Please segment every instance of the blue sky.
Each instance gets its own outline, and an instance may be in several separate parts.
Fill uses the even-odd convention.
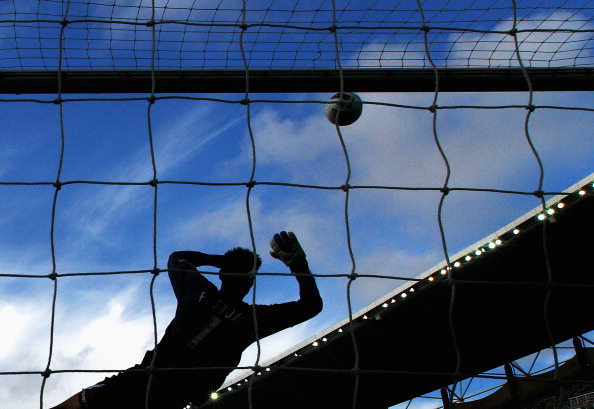
[[[152,342],[152,324],[148,292],[149,274],[60,278],[53,368],[122,369],[136,362]],[[64,273],[152,269],[152,187],[105,186],[74,184],[63,187],[58,196],[55,238],[57,272]],[[159,180],[226,182],[248,180],[251,169],[248,137],[245,127],[245,107],[239,105],[158,101],[154,107],[156,161]],[[443,259],[437,228],[437,192],[389,192],[373,190],[353,190],[348,211],[357,272],[414,277]],[[523,136],[524,109],[490,111],[471,110],[444,112],[440,133],[452,167],[451,186],[482,187],[533,191],[538,183],[538,168]],[[353,166],[351,184],[440,187],[445,171],[431,139],[430,113],[369,105],[358,122],[342,130]],[[77,103],[64,104],[66,147],[62,180],[148,181],[152,175],[146,129],[146,103]],[[254,105],[253,129],[259,156],[255,180],[340,185],[347,175],[334,127],[326,121],[319,104],[289,105]],[[267,256],[269,236],[282,228],[298,233],[316,274],[348,274],[351,268],[345,239],[344,192],[257,185],[249,198],[257,249],[264,257],[263,272],[286,272],[284,267]],[[235,245],[250,246],[245,205],[246,187],[213,187],[159,184],[158,229],[158,266],[164,268],[169,253],[180,248],[220,253]],[[49,274],[52,269],[49,233],[53,187],[6,186],[2,188],[2,273]],[[49,318],[53,286],[49,279],[2,278],[3,322],[10,334],[1,359],[7,370],[44,370],[49,346]],[[561,191],[591,173],[594,146],[587,113],[536,111],[530,129],[545,165],[545,191]],[[5,150],[3,181],[52,181],[55,177],[59,145],[58,107],[35,104],[36,116],[32,107],[2,104],[18,110],[8,118],[19,118],[2,137],[12,148]],[[450,253],[463,249],[539,204],[535,197],[452,192],[446,200],[444,218]],[[317,278],[327,307],[318,317],[263,344],[263,358],[272,356],[347,317],[346,278]],[[263,303],[281,302],[296,298],[296,284],[285,277],[260,277],[256,301]],[[352,291],[355,311],[404,283],[369,279],[356,281]],[[54,402],[69,391],[103,378],[99,375],[55,375],[48,382],[46,400]],[[155,290],[160,334],[173,314],[175,303],[166,275],[159,276]],[[432,95],[361,94],[364,100],[421,104]],[[15,388],[36,391],[40,384],[39,375],[14,379]],[[471,95],[443,95],[444,104],[484,103]],[[563,95],[564,105],[591,105],[591,94]],[[489,104],[524,98],[524,94],[486,95]],[[537,96],[537,104],[557,103],[559,94]],[[226,123],[216,112],[228,109],[232,119]],[[309,152],[306,156],[295,157],[294,152]]]
[[[147,182],[153,178],[149,144],[147,99],[120,101],[81,101],[78,94],[62,104],[63,128],[58,104],[22,101],[28,97],[49,102],[56,96],[7,96],[0,104],[3,125],[0,130],[0,182],[54,182],[57,176],[62,131],[65,139],[61,181]],[[149,294],[150,274],[59,278],[52,369],[124,369],[136,363],[153,343],[153,327]],[[539,169],[525,136],[527,92],[438,94],[437,132],[451,166],[450,187],[485,188],[530,191],[538,189]],[[153,269],[153,188],[148,186],[109,186],[75,182],[62,187],[58,195],[54,235],[57,272],[61,274]],[[244,95],[196,95],[200,100],[160,99],[151,107],[150,115],[158,180],[221,183],[248,182],[253,166],[246,107],[238,103]],[[366,103],[362,117],[355,124],[341,129],[352,169],[350,185],[441,188],[446,169],[433,139],[432,112],[413,108],[431,106],[434,94],[358,93]],[[256,147],[255,181],[331,186],[341,186],[347,178],[346,162],[336,130],[323,115],[324,104],[331,94],[255,94],[250,108],[250,123]],[[348,212],[352,246],[358,274],[415,277],[444,259],[437,221],[438,192],[356,189],[350,192]],[[263,256],[262,273],[286,273],[285,266],[268,256],[268,240],[278,230],[293,230],[300,238],[314,273],[324,275],[349,274],[352,268],[346,240],[344,191],[258,185],[251,191],[249,203],[257,251]],[[157,264],[165,269],[167,257],[174,250],[194,249],[219,254],[236,245],[251,246],[246,208],[246,186],[158,185]],[[0,342],[0,371],[44,371],[48,357],[53,283],[49,278],[0,278],[0,325],[5,336]],[[50,232],[53,186],[0,186],[0,271],[4,274],[49,274],[52,270]],[[544,191],[561,191],[592,173],[594,153],[592,112],[536,108],[527,128],[544,165]],[[471,192],[451,192],[445,202],[443,220],[450,255],[469,246],[540,204],[533,196]],[[346,278],[320,277],[318,281],[326,307],[318,317],[261,342],[264,361],[347,317]],[[2,376],[0,406],[4,409],[39,406],[40,375]],[[47,381],[43,407],[50,407],[76,391],[103,378],[104,374],[53,374]],[[283,302],[297,298],[297,286],[292,277],[258,277],[257,303]],[[351,288],[354,312],[405,283],[404,280],[358,279]],[[506,59],[510,43],[466,33],[463,43],[447,32],[443,37],[453,44],[451,61],[470,60],[467,49],[474,42]],[[562,54],[571,60],[571,54],[553,45],[568,39],[563,34],[541,35],[533,35],[526,52],[537,66]],[[594,108],[592,93],[535,93],[533,105]],[[155,283],[158,331],[161,335],[174,313],[175,301],[165,273]],[[378,33],[360,54],[377,62],[405,54],[395,41],[380,49],[377,44],[388,39]],[[571,27],[584,26],[579,13],[563,24]],[[415,66],[416,44],[407,53],[409,66]],[[253,347],[245,355],[241,365],[254,363]],[[505,12],[499,25],[509,24],[510,12]],[[528,26],[538,26],[536,12]]]

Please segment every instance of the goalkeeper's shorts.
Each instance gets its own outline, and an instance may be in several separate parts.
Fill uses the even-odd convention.
[[[141,364],[135,366],[114,376],[106,378],[102,381],[81,391],[79,395],[79,401],[83,409],[147,409],[147,388],[149,393],[148,409],[161,409],[182,408],[190,402],[192,391],[196,388],[195,380],[185,372],[175,373],[171,371],[161,372],[154,372],[150,384],[150,388],[148,388],[150,376],[146,369],[151,365],[153,352],[148,350]]]
[[[146,401],[146,392],[149,379],[149,373],[144,369],[151,365],[152,352],[148,351],[141,364],[131,368],[114,376],[106,378],[102,381],[92,386],[83,389],[79,395],[79,401],[83,409],[106,409],[110,408],[115,409],[123,408],[136,409],[144,409]]]

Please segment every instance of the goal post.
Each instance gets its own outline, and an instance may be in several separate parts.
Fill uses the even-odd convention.
[[[251,93],[298,93],[335,92],[339,89],[342,80],[346,89],[359,92],[434,92],[436,75],[433,70],[408,68],[396,69],[390,68],[370,69],[318,70],[247,70],[217,70],[160,70],[153,72],[146,70],[70,70],[59,73],[55,71],[0,71],[0,94],[55,94],[57,90],[57,77],[61,78],[62,94],[102,93],[106,94],[143,93],[150,89],[154,79],[159,93],[241,93],[245,91],[246,75],[249,76]],[[499,92],[526,91],[527,87],[525,75],[520,68],[476,68],[460,69],[449,68],[438,70],[440,92]],[[594,68],[530,68],[527,72],[535,91],[594,91]]]

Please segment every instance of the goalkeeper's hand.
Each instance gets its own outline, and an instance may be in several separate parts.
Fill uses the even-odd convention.
[[[294,233],[282,231],[279,233],[274,235],[270,243],[272,250],[270,253],[271,256],[282,261],[286,265],[290,267],[296,267],[304,262],[305,262],[306,256]]]

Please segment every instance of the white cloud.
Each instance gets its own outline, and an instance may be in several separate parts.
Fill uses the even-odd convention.
[[[194,7],[194,1],[190,0],[179,0],[172,6],[168,0],[126,0],[124,1],[119,1],[112,17],[118,20],[130,21],[131,20],[150,20],[152,17],[153,4],[155,9],[155,19],[173,20],[184,21],[188,20],[188,11]],[[198,15],[205,16],[209,16],[220,7],[220,0],[205,0],[200,3],[199,9],[195,9],[194,18]],[[225,15],[225,10],[220,11]]]
[[[145,349],[152,348],[153,336],[152,314],[146,308],[136,313],[130,312],[137,309],[139,298],[146,300],[145,295],[140,294],[137,287],[125,287],[114,293],[106,300],[104,294],[95,294],[91,291],[68,293],[67,284],[59,294],[53,345],[51,370],[74,369],[125,369],[139,362]],[[12,298],[0,306],[0,320],[4,333],[11,336],[4,338],[0,364],[4,371],[44,371],[49,354],[50,299],[28,298]],[[34,407],[38,404],[42,377],[38,375],[4,375],[0,388],[0,400],[4,409]],[[78,391],[83,387],[91,385],[112,374],[95,374],[71,373],[67,374],[53,374],[48,378],[44,395],[45,407],[55,405]],[[161,307],[158,317],[161,333],[173,310],[165,305]]]
[[[5,332],[13,335],[9,337],[5,336],[0,339],[0,361],[6,358],[14,352],[14,349],[24,342],[22,335],[28,325],[30,325],[29,313],[17,309],[15,305],[4,303],[6,304],[0,304],[0,324]]]
[[[226,28],[222,30],[215,27],[191,26],[193,25],[182,26],[171,22],[187,22],[210,23],[214,21],[229,23],[241,22],[241,5],[220,8],[220,0],[202,0],[199,7],[195,6],[195,1],[187,0],[178,1],[174,4],[167,0],[154,0],[154,19],[160,23],[152,27],[142,25],[133,27],[126,24],[117,24],[117,22],[149,22],[153,17],[153,2],[149,0],[127,0],[118,2],[116,7],[97,5],[91,8],[90,14],[110,19],[115,22],[110,30],[104,30],[101,26],[98,35],[106,43],[96,49],[105,59],[113,58],[115,66],[126,66],[150,68],[153,44],[153,29],[155,33],[155,62],[158,67],[179,68],[179,56],[183,52],[183,58],[190,59],[192,64],[212,64],[212,60],[229,51],[229,43],[238,51],[238,47],[234,42],[235,32]],[[119,53],[107,52],[114,48],[119,50]],[[134,42],[129,42],[130,38],[134,38]],[[190,63],[182,62],[187,67]]]
[[[0,153],[0,177],[4,177],[11,169],[10,163],[12,159],[10,158],[18,151],[24,148],[23,143],[10,140],[7,140],[3,145],[3,149]]]
[[[277,181],[288,174],[290,183],[315,183],[338,184],[346,178],[346,165],[338,137],[323,114],[323,105],[315,105],[317,114],[312,115],[308,112],[296,117],[292,112],[284,116],[277,109],[268,107],[256,111],[252,123],[252,127],[256,148],[257,169],[256,180]],[[251,163],[251,146],[246,140],[243,149],[242,163]],[[282,110],[285,114],[290,111]]]
[[[412,278],[416,277],[427,269],[435,265],[443,259],[443,253],[436,251],[429,251],[425,253],[415,254],[408,250],[403,250],[395,249],[392,247],[386,246],[372,249],[371,251],[366,251],[357,261],[357,269],[359,274],[382,275],[382,276]],[[403,285],[412,285],[413,281],[401,280],[397,279],[391,280],[376,278],[362,278],[354,281],[351,287],[352,296],[357,300],[357,304],[364,305],[369,304],[388,293],[387,289],[395,289]]]
[[[526,67],[561,67],[584,66],[593,56],[588,44],[591,40],[590,35],[587,31],[594,27],[586,15],[570,11],[557,10],[551,13],[547,12],[536,13],[526,16],[519,16],[516,28],[522,31],[517,36],[521,58]],[[462,32],[442,33],[441,37],[447,37],[447,41],[439,42],[430,45],[431,56],[438,66],[457,67],[518,67],[519,63],[515,52],[516,48],[513,37],[507,34],[513,27],[513,19],[511,15],[489,28],[490,33],[466,31]],[[373,43],[366,44],[351,58],[346,59],[350,64],[365,68],[371,67],[406,68],[429,67],[424,44],[417,38],[413,40],[402,33],[398,42],[389,42],[381,38],[375,38]],[[447,61],[441,58],[447,55]],[[452,49],[446,49],[450,44]]]
[[[193,215],[187,215],[186,220],[180,220],[178,226],[173,229],[177,235],[177,241],[181,243],[200,243],[200,245],[205,246],[209,243],[222,241],[231,245],[239,245],[251,247],[251,242],[249,236],[248,222],[245,199],[241,197],[236,197],[237,201],[222,202],[216,202],[216,208],[201,208]],[[251,200],[250,207],[252,214],[257,215],[261,210],[261,203],[257,200]]]
[[[586,32],[565,32],[561,30],[587,30],[593,27],[588,18],[579,14],[566,11],[556,11],[551,14],[540,13],[528,18],[518,20],[517,30],[546,30],[539,32],[526,32],[518,33],[520,55],[525,66],[540,67],[552,67],[581,65],[580,59],[591,58],[591,53],[582,51],[590,39],[590,35]],[[458,61],[465,61],[465,65],[473,67],[500,67],[519,66],[517,59],[513,37],[507,34],[486,34],[469,32],[457,35],[450,60],[459,66]],[[513,26],[513,19],[502,21],[493,27],[493,31],[510,31]]]
[[[256,187],[255,192],[250,198],[250,214],[252,218],[256,246],[265,263],[272,261],[268,258],[269,242],[274,233],[283,230],[295,232],[312,260],[322,269],[339,261],[334,252],[322,253],[316,250],[326,248],[329,243],[337,243],[341,246],[347,245],[335,226],[344,220],[331,208],[324,208],[323,203],[313,207],[306,198],[295,197],[290,200],[271,201],[266,195],[259,194]],[[212,201],[209,207],[198,206],[194,213],[188,215],[171,228],[172,233],[164,235],[174,235],[175,247],[200,248],[216,248],[220,252],[237,245],[251,247],[245,197],[241,195],[230,195],[224,199]]]
[[[300,162],[313,163],[326,156],[328,152],[336,143],[334,138],[328,138],[329,134],[326,119],[321,116],[308,118],[304,121],[281,117],[278,111],[271,109],[264,109],[258,113],[253,123],[253,128],[257,147],[261,147],[263,155],[258,158],[264,164],[281,162],[294,166]],[[297,155],[296,152],[303,152],[303,149],[307,149],[307,155]]]
[[[263,366],[270,360],[276,357],[296,345],[310,337],[313,332],[309,321],[290,328],[289,328],[265,338],[260,341],[260,355],[258,365]],[[258,347],[256,342],[247,348],[243,353],[238,367],[247,367],[255,365],[258,353]],[[229,374],[226,380],[228,382],[241,378],[250,374],[252,370],[246,369],[237,369]]]
[[[426,67],[430,65],[426,55],[424,44],[418,43],[414,43],[404,44],[400,43],[380,42],[378,38],[375,43],[366,44],[357,55],[356,59],[347,59],[347,65],[353,65],[364,68],[409,68]]]
[[[387,409],[435,409],[443,407],[443,404],[440,398],[416,398],[411,401],[407,401],[398,405],[393,406]]]
[[[524,128],[527,111],[520,106],[528,100],[525,93],[480,95],[466,94],[442,95],[438,102],[439,106],[457,106],[520,105],[519,108],[495,109],[463,109],[439,110],[437,116],[437,133],[451,167],[450,187],[491,188],[516,190],[521,189],[536,190],[538,179],[537,161],[528,144]],[[446,166],[437,148],[431,124],[432,114],[426,111],[367,104],[360,120],[343,131],[352,167],[351,184],[427,188],[438,188],[443,185],[446,175]],[[335,149],[336,137],[334,128],[323,118],[307,117],[299,125],[291,121],[280,121],[277,114],[266,112],[256,118],[254,132],[257,143],[259,164],[266,180],[275,180],[272,170],[303,183],[316,183],[318,179],[328,183],[328,178],[338,186],[344,181],[346,170],[325,170],[345,163],[341,151]],[[556,162],[565,157],[578,157],[582,163],[587,160],[587,150],[593,149],[582,121],[573,120],[563,111],[540,111],[531,116],[530,133],[542,156],[551,160],[547,165],[547,175],[566,171],[556,168]],[[407,216],[405,223],[415,224],[420,231],[428,227],[422,221],[435,219],[439,192],[401,192],[374,190],[352,191],[353,215],[363,215],[364,211],[378,214],[378,208],[385,217]],[[421,106],[430,104],[430,94],[363,94],[364,100]],[[550,131],[552,118],[570,133],[583,140],[583,144],[569,146]],[[452,193],[447,202],[454,208],[459,205],[459,200],[468,200],[463,194]],[[583,105],[587,98],[573,95],[567,104]],[[537,100],[542,103],[550,103],[557,97],[538,94]],[[333,211],[340,207],[343,196],[336,193]],[[282,194],[299,197],[299,191],[287,189]],[[491,199],[485,195],[473,195],[482,201]],[[474,207],[481,208],[481,202],[476,202]],[[249,154],[246,149],[244,155],[246,161]],[[295,154],[307,151],[307,155]]]
[[[92,291],[84,291],[76,296],[77,305],[69,304],[57,318],[58,331],[55,350],[56,356],[53,366],[60,367],[63,361],[68,362],[67,367],[71,366],[72,356],[86,356],[80,363],[89,369],[105,368],[105,357],[109,355],[109,361],[113,368],[127,368],[135,361],[131,357],[138,356],[142,351],[152,347],[152,319],[150,311],[146,309],[139,315],[132,314],[130,310],[136,305],[138,297],[145,298],[147,294],[139,294],[138,288],[128,287],[105,300],[103,294]],[[92,310],[86,307],[80,308],[83,300],[93,300],[94,307],[101,303],[101,312],[93,314]],[[146,298],[143,303],[146,308]],[[75,333],[74,337],[69,335]]]

